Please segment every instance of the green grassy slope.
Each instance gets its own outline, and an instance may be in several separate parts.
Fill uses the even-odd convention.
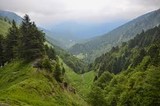
[[[27,64],[22,62],[23,61],[15,61],[11,63],[2,68],[0,68],[0,105],[4,104],[14,106],[61,106],[86,106],[86,104],[78,95],[71,92],[61,87],[61,84],[57,83],[53,77],[53,75],[49,74],[46,70],[42,70],[35,68],[32,67],[31,64]]]
[[[7,34],[8,30],[8,29],[11,25],[3,20],[1,18],[0,21],[0,34],[5,35]]]
[[[80,95],[85,99],[90,90],[93,83],[93,80],[95,75],[94,71],[87,72],[83,74],[78,74],[76,73],[70,68],[65,64],[63,64],[65,69],[66,69],[66,80],[70,83],[71,83],[72,86],[75,87],[76,90],[79,95]]]

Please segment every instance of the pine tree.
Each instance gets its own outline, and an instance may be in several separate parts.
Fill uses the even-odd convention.
[[[44,37],[44,33],[41,31],[39,31],[34,22],[31,22],[29,16],[27,15],[25,15],[21,26],[20,29],[21,35],[20,46],[21,44],[20,48],[21,52],[20,53],[20,57],[28,61],[35,60],[33,59],[39,58],[43,56],[45,52],[44,45],[45,38]]]
[[[4,39],[3,35],[0,35],[0,67],[4,65]]]
[[[52,47],[48,47],[48,45],[45,45],[46,54],[48,55],[49,59],[54,59],[55,61],[56,57],[55,51]]]
[[[19,31],[14,20],[12,22],[12,27],[10,28],[9,29],[6,39],[5,53],[6,61],[9,61],[17,56],[18,50],[17,52],[18,43]]]
[[[54,76],[55,78],[58,82],[62,82],[61,77],[61,69],[59,63],[58,65],[57,63],[56,68],[54,72]]]

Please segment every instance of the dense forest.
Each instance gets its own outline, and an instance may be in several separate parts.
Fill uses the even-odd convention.
[[[139,34],[133,39],[126,43],[126,42],[122,43],[122,45],[120,46],[113,47],[110,52],[108,52],[96,59],[94,63],[90,65],[90,68],[96,69],[97,75],[95,78],[94,87],[93,85],[92,90],[88,96],[89,97],[88,101],[94,106],[100,105],[101,106],[125,106],[123,105],[132,106],[134,105],[139,106],[152,106],[150,105],[158,106],[160,103],[160,90],[159,92],[160,84],[160,30],[160,26],[157,26],[152,29],[150,29],[145,32],[143,31]]]

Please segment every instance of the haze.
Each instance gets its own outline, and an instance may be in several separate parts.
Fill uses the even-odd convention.
[[[6,10],[13,11],[22,16],[26,13],[30,15],[31,19],[33,19],[37,23],[42,26],[46,25],[50,25],[50,23],[59,23],[70,20],[78,22],[84,22],[84,21],[93,23],[102,22],[106,22],[118,20],[129,20],[135,17],[148,12],[155,9],[159,8],[160,3],[159,0],[0,0],[0,9],[2,10]]]

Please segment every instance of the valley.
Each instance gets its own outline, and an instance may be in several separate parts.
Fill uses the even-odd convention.
[[[5,11],[1,10],[0,13],[0,106],[159,106],[160,104],[160,28],[160,8],[151,12],[149,12],[131,20],[122,25],[123,21],[111,22],[112,26],[108,27],[112,29],[105,30],[106,24],[93,24],[90,25],[92,30],[89,30],[88,23],[85,27],[81,26],[85,23],[78,24],[73,23],[69,25],[67,22],[62,25],[54,27],[52,25],[53,30],[46,29],[38,26],[27,14],[22,17],[13,12]],[[72,29],[74,33],[67,33]],[[72,38],[74,39],[73,42],[68,42]],[[81,36],[82,33],[84,35],[80,38],[76,37]],[[71,34],[78,34],[74,37]],[[115,28],[116,22],[118,26]],[[81,29],[86,30],[85,33]],[[95,34],[101,34],[98,36]],[[87,35],[85,39],[85,34]]]

